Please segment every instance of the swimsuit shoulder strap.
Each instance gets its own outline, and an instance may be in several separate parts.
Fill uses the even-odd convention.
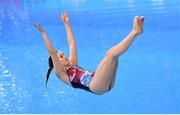
[[[64,68],[65,70],[66,71],[73,66],[75,65],[71,65],[69,66],[68,66]]]

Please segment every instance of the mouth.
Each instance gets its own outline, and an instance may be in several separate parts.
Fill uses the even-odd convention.
[[[65,58],[65,61],[68,61],[68,58]]]

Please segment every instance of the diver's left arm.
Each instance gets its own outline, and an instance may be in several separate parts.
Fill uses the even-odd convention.
[[[77,50],[75,38],[73,32],[69,21],[69,17],[67,12],[63,12],[61,16],[61,20],[63,21],[66,31],[68,43],[70,51],[70,55],[69,58],[74,64],[78,64],[78,59]]]

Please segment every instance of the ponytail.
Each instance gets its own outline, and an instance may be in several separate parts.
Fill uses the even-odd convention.
[[[46,76],[46,80],[45,85],[47,89],[47,83],[49,79],[50,74],[53,68],[53,62],[51,56],[50,56],[48,60],[49,66]]]

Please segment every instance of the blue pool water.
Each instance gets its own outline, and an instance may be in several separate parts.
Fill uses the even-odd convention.
[[[180,25],[180,0],[0,0],[0,113],[180,113]],[[61,50],[68,56],[68,48],[64,26],[59,20],[59,14],[63,11],[68,11],[70,15],[71,23],[77,42],[79,61],[79,65],[89,70],[94,71],[108,49],[122,40],[131,30],[133,17],[136,15],[145,15],[144,33],[136,39],[127,52],[119,58],[119,66],[116,79],[116,83],[114,89],[106,94],[101,96],[92,94],[82,90],[72,88],[60,82],[52,72],[48,85],[48,90],[44,86],[44,79],[48,66],[47,62],[48,54],[40,33],[36,31],[32,24],[34,22],[40,23],[46,30],[56,48]]]

